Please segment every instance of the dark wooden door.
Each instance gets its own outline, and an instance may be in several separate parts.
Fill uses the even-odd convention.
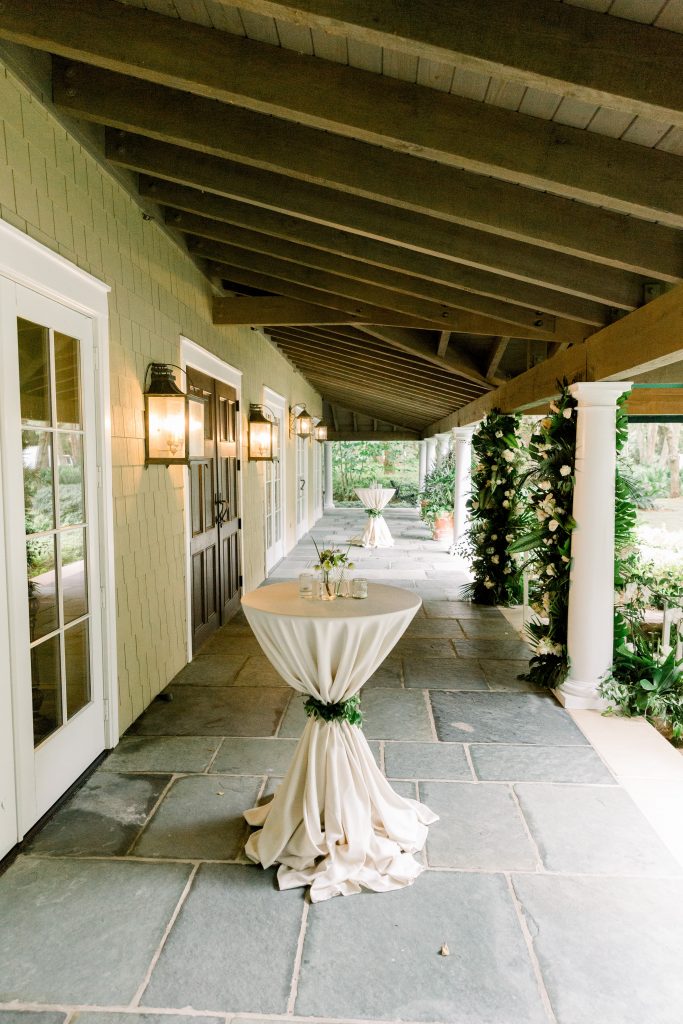
[[[190,461],[191,542],[191,578],[193,654],[199,649],[213,631],[226,622],[239,608],[241,581],[239,550],[238,466],[236,430],[238,409],[236,390],[195,370],[188,369],[188,388],[206,400],[204,456]]]

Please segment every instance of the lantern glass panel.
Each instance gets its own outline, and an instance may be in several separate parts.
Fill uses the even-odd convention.
[[[185,447],[185,395],[148,395],[149,459],[168,460],[184,460],[186,456]]]
[[[249,421],[249,455],[250,459],[263,460],[270,460],[272,457],[272,423],[264,418]]]
[[[305,410],[296,417],[296,430],[299,436],[306,437],[310,436],[312,428],[312,418]]]

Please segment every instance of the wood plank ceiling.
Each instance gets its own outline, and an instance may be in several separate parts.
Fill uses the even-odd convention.
[[[16,0],[0,7],[0,38],[53,54],[54,103],[67,115],[103,126],[107,159],[139,174],[139,192],[160,205],[161,214],[223,293],[214,307],[216,323],[258,325],[316,387],[346,426],[348,416],[363,429],[417,431],[565,346],[581,344],[591,333],[683,279],[683,4],[678,0],[455,0],[363,0],[242,0],[239,7],[220,0]]]

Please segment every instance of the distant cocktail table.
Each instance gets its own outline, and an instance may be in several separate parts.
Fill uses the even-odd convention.
[[[395,493],[395,490],[377,487],[357,488],[355,492],[367,511],[368,519],[363,535],[359,542],[363,547],[393,547],[394,541],[384,518],[381,513]]]
[[[246,821],[259,828],[249,839],[245,850],[249,858],[265,867],[279,863],[278,882],[281,889],[309,885],[312,902],[359,892],[362,887],[383,892],[410,884],[424,870],[413,855],[424,847],[428,825],[438,819],[423,803],[397,795],[379,769],[360,726],[352,723],[358,714],[356,694],[391,651],[420,607],[420,598],[407,590],[370,583],[368,599],[338,598],[332,601],[302,599],[295,583],[282,583],[255,590],[241,599],[245,615],[269,661],[292,688],[309,697],[310,714],[287,774],[269,804],[245,812]]]

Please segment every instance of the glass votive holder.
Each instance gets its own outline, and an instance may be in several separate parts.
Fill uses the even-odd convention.
[[[304,572],[299,575],[299,597],[306,599],[312,599],[314,595],[313,592],[313,585],[316,578],[313,573]]]
[[[318,600],[321,599],[322,587],[321,581],[319,577],[315,576],[312,583],[312,593],[311,595],[314,600]]]
[[[340,580],[338,591],[338,596],[342,598],[347,598],[351,596],[351,580],[345,577]]]
[[[368,597],[368,581],[366,578],[356,577],[351,582],[351,597],[358,599],[363,599]]]

